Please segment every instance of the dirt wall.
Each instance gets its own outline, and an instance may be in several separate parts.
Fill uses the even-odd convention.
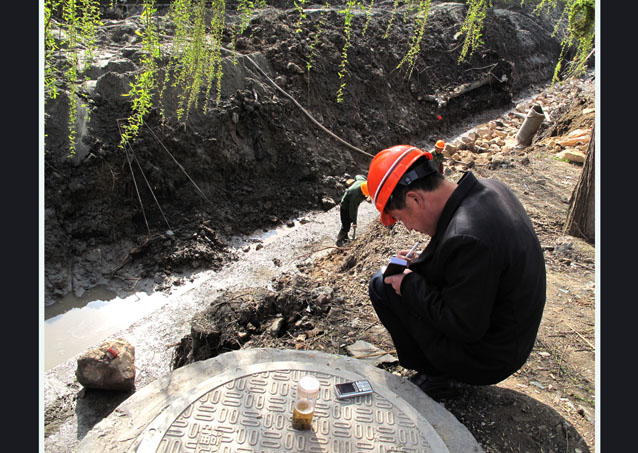
[[[309,8],[305,28],[295,33],[298,11],[266,7],[255,16],[237,43],[237,51],[251,58],[240,57],[235,65],[228,55],[220,104],[209,99],[208,111],[192,110],[185,124],[178,124],[170,112],[174,112],[176,93],[169,93],[164,100],[169,121],[163,122],[158,108],[149,114],[138,138],[127,152],[119,147],[118,121],[130,113],[124,94],[139,67],[140,39],[135,32],[139,18],[107,19],[99,34],[97,60],[82,88],[83,108],[77,155],[68,156],[64,95],[46,104],[45,209],[46,242],[45,247],[46,301],[51,304],[70,291],[78,292],[121,275],[131,278],[166,274],[198,265],[213,268],[229,256],[220,238],[272,226],[305,211],[325,208],[327,199],[339,200],[347,175],[365,172],[370,156],[387,146],[408,142],[427,147],[448,129],[485,109],[510,106],[514,93],[550,79],[560,48],[547,25],[528,13],[511,10],[492,10],[486,19],[482,45],[464,63],[457,63],[461,44],[457,37],[466,7],[457,3],[433,3],[421,48],[411,75],[399,64],[409,45],[413,26],[399,19],[404,11],[398,10],[387,38],[383,37],[392,16],[392,2],[383,2],[369,19],[365,34],[366,15],[358,11],[353,21],[343,102],[337,102],[338,70],[344,43],[343,18],[337,6],[327,11],[312,71],[306,72],[313,22],[322,11]],[[365,153],[357,152],[334,139],[302,112],[292,97],[329,131]],[[269,76],[270,81],[254,66],[253,61]]]

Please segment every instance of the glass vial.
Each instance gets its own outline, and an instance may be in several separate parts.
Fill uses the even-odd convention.
[[[297,384],[296,397],[293,408],[292,423],[292,428],[300,430],[307,430],[311,428],[312,420],[314,414],[315,406],[320,387],[319,381],[313,375],[306,375],[301,378]]]

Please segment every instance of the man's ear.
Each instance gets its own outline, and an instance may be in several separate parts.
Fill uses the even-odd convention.
[[[407,205],[412,205],[415,207],[422,207],[423,205],[423,197],[422,193],[415,191],[412,190],[407,192],[405,196],[406,204]]]

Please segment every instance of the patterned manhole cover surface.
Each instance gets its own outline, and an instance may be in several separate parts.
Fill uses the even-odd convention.
[[[334,453],[349,452],[448,452],[447,448],[432,426],[418,411],[389,389],[374,384],[374,394],[343,400],[336,400],[333,384],[364,377],[354,373],[302,362],[281,362],[252,366],[219,375],[206,381],[172,404],[148,426],[131,451],[168,453],[189,452],[327,452]],[[300,431],[292,428],[291,418],[298,379],[310,373],[320,381],[321,387],[310,431]]]

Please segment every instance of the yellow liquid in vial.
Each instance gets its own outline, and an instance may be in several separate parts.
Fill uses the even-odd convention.
[[[307,401],[299,401],[295,403],[293,410],[292,423],[292,428],[300,430],[305,430],[310,429],[314,412],[313,406]]]

